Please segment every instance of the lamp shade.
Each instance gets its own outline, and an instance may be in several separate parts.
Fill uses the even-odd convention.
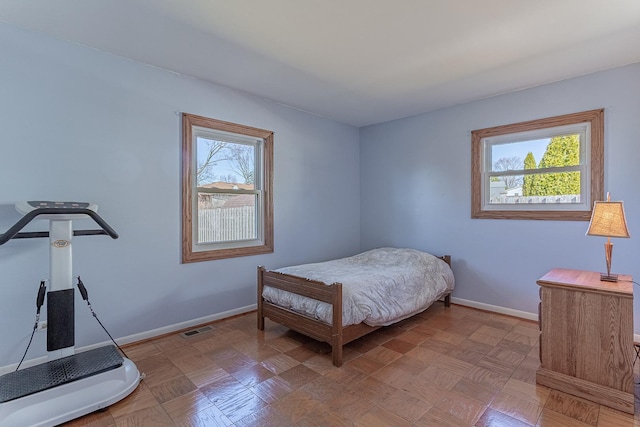
[[[630,238],[628,230],[624,211],[623,202],[619,201],[615,202],[607,201],[595,201],[588,230],[586,234],[592,236],[614,237],[621,238]]]

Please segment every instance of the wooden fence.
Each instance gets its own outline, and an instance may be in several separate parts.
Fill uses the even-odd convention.
[[[529,196],[507,195],[501,194],[490,197],[490,204],[575,204],[580,203],[580,195],[569,195],[547,196]]]
[[[198,242],[203,243],[211,243],[244,240],[251,240],[256,239],[255,209],[252,205],[232,208],[204,209],[198,209]]]

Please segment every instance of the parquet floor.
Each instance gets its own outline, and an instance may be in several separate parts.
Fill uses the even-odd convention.
[[[147,377],[133,394],[102,412],[91,414],[68,423],[66,427],[89,426],[97,427],[180,426],[444,426],[564,426],[640,426],[639,418],[535,384],[535,372],[539,365],[537,323],[453,305],[449,308],[438,302],[426,312],[381,330],[345,346],[345,364],[340,368],[332,367],[328,346],[309,339],[267,320],[265,331],[257,331],[255,312],[209,324],[212,330],[186,338],[177,333],[126,347],[125,351]]]

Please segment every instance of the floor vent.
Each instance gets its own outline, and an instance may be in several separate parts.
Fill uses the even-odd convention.
[[[214,329],[210,326],[204,326],[199,328],[182,332],[180,335],[185,338],[192,337],[192,336],[211,331]]]

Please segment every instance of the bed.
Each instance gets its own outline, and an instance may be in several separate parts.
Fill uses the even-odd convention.
[[[335,366],[341,366],[344,345],[381,327],[390,325],[424,311],[436,301],[443,300],[446,307],[450,306],[450,296],[455,284],[453,274],[450,267],[451,259],[449,255],[438,257],[415,249],[397,248],[379,248],[350,257],[318,263],[299,265],[270,271],[259,265],[257,273],[258,313],[258,329],[264,330],[264,317],[312,338],[327,343],[332,347],[332,361]]]

